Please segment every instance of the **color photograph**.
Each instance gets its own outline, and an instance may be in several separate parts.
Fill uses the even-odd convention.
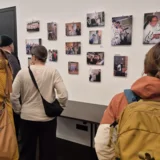
[[[48,52],[49,61],[53,62],[57,62],[58,60],[58,51],[57,50],[53,50],[49,49]]]
[[[68,62],[68,70],[69,74],[79,74],[79,63],[77,62]]]
[[[79,22],[75,23],[66,23],[66,36],[80,36],[81,34],[81,23]]]
[[[143,43],[146,44],[158,44],[156,43],[160,42],[160,12],[155,12],[157,13],[146,13],[144,16],[144,30]]]
[[[91,45],[97,44],[101,44],[102,32],[103,31],[98,30],[96,31],[90,31],[89,36],[89,44],[93,44]]]
[[[89,81],[92,82],[101,82],[101,69],[91,69],[89,75]]]
[[[87,64],[90,65],[104,65],[104,52],[88,52],[87,55]]]
[[[36,32],[40,31],[40,21],[37,20],[37,21],[28,22],[27,25],[27,32]]]
[[[57,24],[53,22],[49,23],[47,23],[48,39],[49,40],[57,40]]]
[[[112,46],[123,45],[131,45],[132,41],[132,16],[123,16],[119,17],[116,17],[112,18],[112,37],[111,44]]]
[[[67,42],[66,45],[66,54],[69,55],[80,55],[81,53],[81,43],[79,42]]]

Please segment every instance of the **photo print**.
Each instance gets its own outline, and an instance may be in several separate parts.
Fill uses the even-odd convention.
[[[94,12],[96,13],[91,13],[87,14],[87,27],[100,27],[105,26],[105,13],[103,12],[96,12],[98,13]]]
[[[69,55],[80,55],[81,53],[81,42],[67,42],[66,45],[66,54]]]
[[[90,31],[89,36],[89,44],[94,44],[92,45],[97,44],[101,44],[102,32],[103,31],[98,30],[96,31]]]
[[[66,23],[66,36],[80,36],[81,34],[81,22],[76,22],[78,23]]]
[[[146,44],[158,44],[156,43],[160,42],[160,12],[155,12],[157,13],[146,13],[144,16],[144,30],[143,43]]]
[[[49,61],[53,62],[57,62],[58,60],[58,51],[57,50],[53,50],[49,49],[48,52]]]
[[[77,62],[68,62],[68,70],[69,74],[79,74],[79,63]]]
[[[41,39],[26,39],[26,54],[30,55],[30,53],[31,49],[35,46],[41,45]]]
[[[27,25],[27,32],[36,32],[40,31],[40,21],[37,20],[37,21],[28,22]]]
[[[127,77],[128,65],[128,57],[126,56],[114,56],[114,76],[123,77]]]
[[[49,40],[57,40],[57,24],[53,22],[49,23],[47,23],[48,39]]]
[[[123,45],[131,45],[132,41],[132,16],[123,16],[119,17],[116,17],[112,18],[112,38],[111,42],[112,46]]]
[[[92,82],[101,82],[101,69],[91,69],[89,75],[89,81]]]
[[[32,65],[31,64],[31,57],[28,57],[28,66]]]
[[[104,52],[88,52],[87,55],[87,64],[90,65],[104,65]]]

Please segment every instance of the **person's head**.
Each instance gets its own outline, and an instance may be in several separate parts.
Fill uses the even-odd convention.
[[[119,29],[120,25],[120,22],[118,21],[117,20],[116,25]]]
[[[47,59],[47,55],[48,57],[47,49],[43,46],[38,46],[40,45],[36,46],[35,46],[31,49],[32,61],[33,64],[43,64],[41,65],[45,64],[45,63]]]
[[[154,16],[151,17],[149,21],[151,26],[154,27],[157,25],[158,21],[158,17],[154,15]]]

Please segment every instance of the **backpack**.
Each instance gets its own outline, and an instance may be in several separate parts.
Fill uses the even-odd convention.
[[[124,110],[120,117],[118,124],[118,130],[117,128],[118,137],[115,146],[116,160],[141,160],[139,159],[146,160],[160,160],[160,102],[151,101],[145,100],[140,100],[140,98],[134,94],[131,90],[125,90],[124,93],[127,99],[129,104],[128,105]]]

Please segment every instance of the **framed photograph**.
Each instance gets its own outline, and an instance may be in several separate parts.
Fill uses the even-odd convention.
[[[67,42],[66,45],[66,54],[69,55],[80,55],[81,53],[81,42]]]
[[[146,44],[158,44],[156,43],[160,42],[160,12],[155,12],[157,13],[146,13],[144,16],[144,28],[143,43]]]
[[[74,23],[66,23],[66,36],[80,36],[81,34],[81,22],[78,22]]]
[[[88,52],[87,55],[87,64],[90,65],[104,65],[104,52]]]
[[[111,44],[112,46],[123,45],[131,45],[132,41],[132,16],[123,16],[119,17],[116,17],[112,18],[112,37]]]
[[[121,77],[127,77],[128,67],[128,57],[126,56],[114,56],[114,76]]]
[[[27,25],[27,32],[36,32],[40,31],[40,21],[37,20],[37,21],[28,22]]]
[[[101,69],[91,69],[89,75],[89,81],[92,82],[101,82]]]
[[[100,27],[105,26],[105,12],[96,12],[98,13],[94,12],[96,13],[91,13],[87,14],[87,27]]]
[[[28,66],[32,65],[31,64],[31,57],[28,57]]]
[[[77,62],[68,62],[68,70],[69,74],[75,74],[73,75],[79,74],[79,63]]]
[[[26,54],[30,55],[30,52],[33,47],[39,45],[41,45],[41,39],[26,39]]]
[[[53,62],[57,62],[58,60],[58,51],[56,50],[50,50],[52,49],[48,50],[48,53],[49,61]]]
[[[47,23],[47,28],[48,36],[48,40],[57,40],[57,24],[53,22],[49,23]]]
[[[95,31],[90,31],[89,36],[89,44],[93,44],[91,45],[97,44],[101,44],[102,32],[103,31],[97,30]]]

